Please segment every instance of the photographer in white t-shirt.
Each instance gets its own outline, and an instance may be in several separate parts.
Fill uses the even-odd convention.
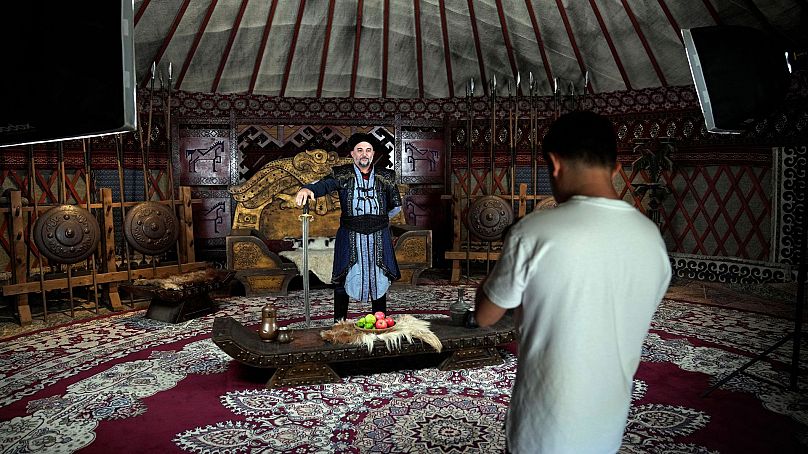
[[[521,324],[518,357],[518,369],[507,417],[507,448],[514,453],[615,453],[620,447],[631,400],[633,376],[640,362],[641,347],[653,315],[670,282],[671,270],[666,247],[655,224],[618,196],[611,181],[620,168],[616,158],[616,137],[610,120],[591,112],[575,112],[563,115],[553,123],[543,141],[542,150],[548,169],[553,191],[558,207],[528,215],[511,228],[505,240],[500,260],[478,290],[475,307],[476,322],[483,327],[496,323],[508,309],[514,309]]]

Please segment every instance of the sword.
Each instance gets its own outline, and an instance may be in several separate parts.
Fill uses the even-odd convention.
[[[313,217],[313,216],[309,214],[309,205],[307,199],[303,206],[303,214],[299,216],[302,226],[303,260],[302,273],[304,296],[305,320],[306,328],[310,327],[310,298],[309,275],[308,252],[309,223]]]

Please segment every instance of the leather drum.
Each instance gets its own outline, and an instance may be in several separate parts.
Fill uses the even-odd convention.
[[[500,239],[505,231],[514,221],[514,215],[510,203],[498,196],[489,195],[477,198],[472,204],[468,212],[468,225],[471,233],[484,241],[494,241]]]
[[[147,255],[158,255],[167,251],[175,245],[179,234],[179,224],[173,211],[168,206],[155,202],[144,202],[132,208],[127,213],[124,222],[124,231],[127,242],[137,251]]]
[[[100,230],[98,222],[90,212],[78,206],[70,205],[60,205],[52,208],[39,216],[35,222],[33,235],[35,244],[43,256],[53,263],[72,264],[87,259],[97,249],[100,239]]]

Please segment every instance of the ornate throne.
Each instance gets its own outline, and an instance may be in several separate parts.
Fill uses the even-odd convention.
[[[243,284],[247,295],[285,295],[291,279],[301,273],[292,261],[281,256],[282,252],[294,248],[295,240],[301,237],[301,223],[297,217],[303,212],[294,204],[294,196],[302,185],[322,178],[330,173],[332,166],[350,163],[350,158],[339,158],[336,153],[317,149],[300,152],[292,158],[283,158],[268,163],[243,184],[228,189],[236,202],[232,231],[226,240],[227,262],[228,269],[235,271],[235,278]],[[398,284],[415,285],[421,272],[432,266],[432,231],[405,224],[403,212],[391,219],[391,232],[394,239],[396,256],[402,276]],[[309,229],[311,237],[334,237],[339,224],[340,213],[339,198],[332,194],[317,199]],[[406,192],[406,186],[398,185],[402,194]]]

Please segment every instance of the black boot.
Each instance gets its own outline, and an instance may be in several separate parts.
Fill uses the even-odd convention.
[[[339,287],[334,289],[334,321],[335,323],[339,321],[347,319],[348,308],[349,302],[349,297],[345,291],[344,287]]]
[[[386,293],[379,298],[380,299],[372,300],[372,309],[373,313],[378,312],[380,311],[385,313],[385,315],[387,311],[386,306]]]

